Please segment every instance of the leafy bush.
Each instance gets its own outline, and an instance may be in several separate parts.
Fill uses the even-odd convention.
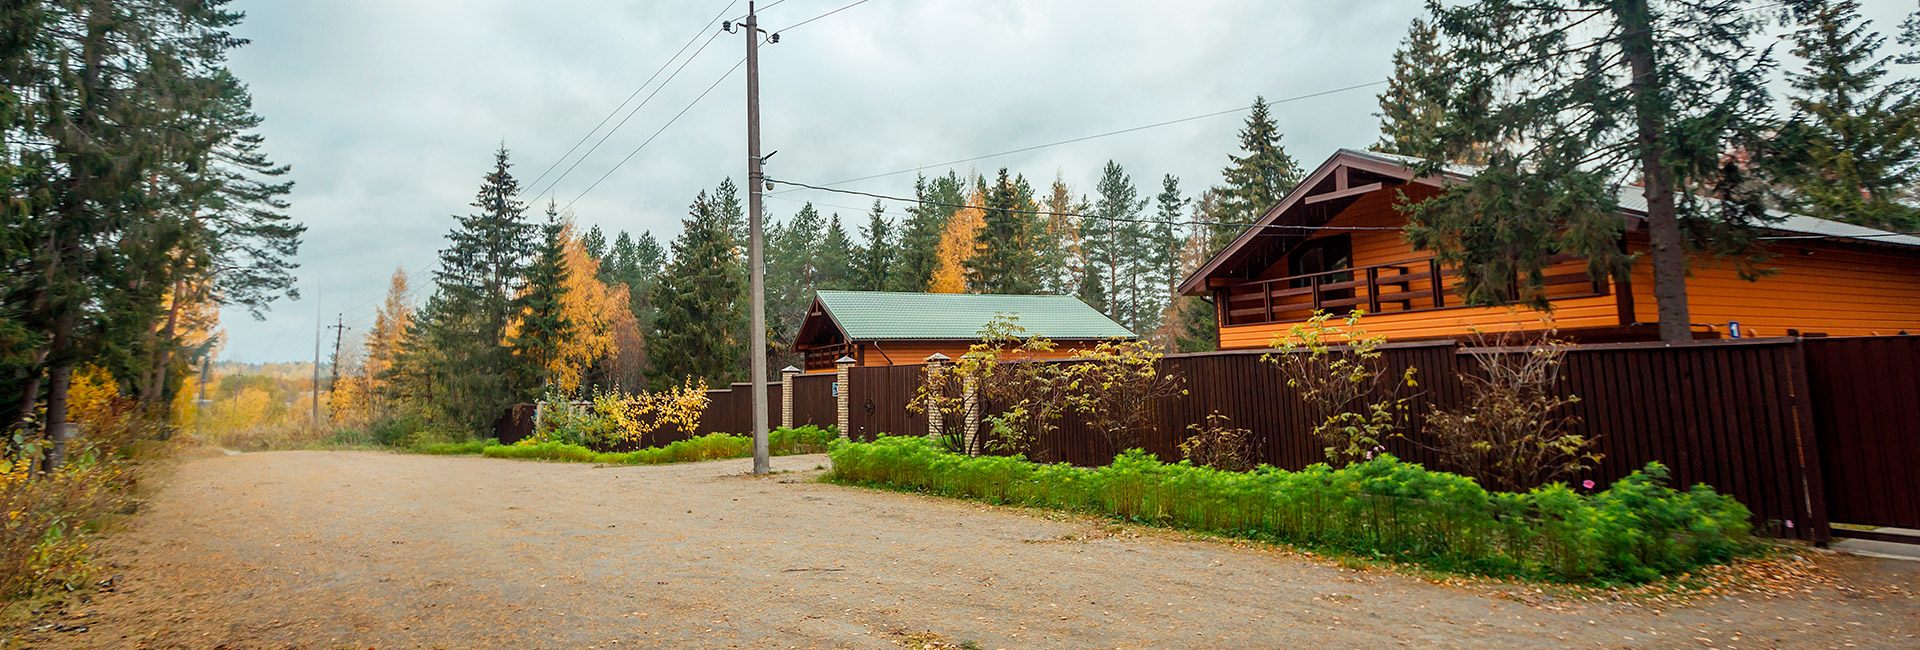
[[[597,452],[587,447],[558,441],[528,442],[507,446],[494,444],[483,447],[478,453],[491,458],[529,459],[626,465],[662,464],[749,457],[752,453],[752,436],[713,433],[656,447],[651,447],[623,453]],[[779,428],[769,432],[769,450],[771,455],[778,456],[824,452],[838,436],[838,428],[809,426],[794,428]]]
[[[694,429],[709,402],[705,381],[689,381],[678,387],[669,387],[661,391],[631,394],[609,391],[597,393],[590,402],[576,402],[562,393],[550,393],[542,398],[538,428],[529,439],[533,443],[557,442],[571,445],[605,448],[641,440],[649,433],[671,425],[685,432]]]
[[[1178,447],[1184,459],[1192,465],[1230,471],[1245,471],[1253,467],[1253,454],[1250,429],[1232,427],[1230,418],[1216,412],[1207,416],[1205,426],[1191,423],[1188,428],[1192,435]]]
[[[1093,348],[1076,351],[1071,364],[1065,364],[1064,369],[1070,378],[1067,394],[1069,402],[1085,419],[1088,426],[1103,435],[1114,453],[1141,446],[1143,431],[1147,428],[1152,404],[1168,398],[1187,395],[1181,376],[1160,371],[1161,354],[1146,340],[1113,340],[1100,343]]]
[[[1286,334],[1276,336],[1272,346],[1280,350],[1263,358],[1279,366],[1287,378],[1287,385],[1297,390],[1314,423],[1313,434],[1323,443],[1328,462],[1339,465],[1363,460],[1382,448],[1386,439],[1400,433],[1412,400],[1399,394],[1416,386],[1414,368],[1407,368],[1398,379],[1387,373],[1379,346],[1387,342],[1384,335],[1370,335],[1358,327],[1365,310],[1354,310],[1344,320],[1344,326],[1329,324],[1330,313],[1316,309],[1307,321],[1292,326]]]
[[[1597,494],[1584,495],[1557,484],[1522,493],[1490,493],[1470,479],[1409,464],[1384,454],[1337,469],[1321,463],[1295,473],[1263,466],[1251,472],[1228,472],[1184,463],[1166,464],[1137,451],[1123,454],[1108,466],[1094,468],[1032,463],[1018,457],[968,457],[938,450],[919,437],[883,437],[871,443],[838,444],[832,451],[834,481],[994,502],[1065,509],[1190,530],[1349,551],[1455,570],[1553,580],[1600,583],[1642,581],[1726,560],[1748,547],[1748,509],[1702,485],[1683,492],[1666,487],[1667,470],[1655,462]]]
[[[1592,451],[1596,440],[1573,432],[1580,418],[1559,413],[1564,407],[1578,403],[1580,398],[1555,391],[1567,346],[1549,338],[1543,344],[1530,345],[1517,352],[1504,349],[1504,341],[1469,349],[1480,369],[1479,375],[1463,373],[1470,397],[1463,409],[1436,408],[1427,415],[1426,431],[1432,436],[1443,467],[1475,478],[1498,490],[1516,490],[1569,478],[1600,460],[1602,456]]]

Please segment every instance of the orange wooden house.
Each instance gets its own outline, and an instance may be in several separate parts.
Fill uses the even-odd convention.
[[[1453,270],[1437,263],[1429,252],[1413,250],[1402,236],[1403,217],[1394,204],[1399,191],[1414,199],[1438,194],[1442,185],[1472,172],[1466,168],[1449,169],[1442,177],[1415,177],[1410,158],[1343,148],[1257,221],[1247,230],[1181,284],[1180,294],[1213,298],[1222,348],[1264,348],[1317,309],[1341,313],[1357,308],[1368,311],[1361,329],[1398,340],[1473,336],[1477,332],[1557,330],[1561,336],[1585,342],[1655,340],[1657,321],[1650,264],[1635,264],[1625,282],[1589,275],[1583,259],[1563,258],[1547,272],[1549,311],[1510,307],[1468,307],[1451,291]],[[1781,215],[1765,244],[1773,256],[1760,265],[1775,271],[1757,281],[1743,280],[1732,265],[1697,256],[1691,262],[1688,293],[1696,337],[1889,335],[1920,331],[1920,238],[1800,215]],[[1629,253],[1648,250],[1641,188],[1621,189],[1618,208],[1629,224],[1621,244]]]
[[[817,293],[794,340],[793,349],[803,355],[805,372],[834,371],[837,358],[852,357],[858,366],[878,366],[922,363],[936,352],[956,361],[980,340],[983,329],[997,317],[1008,317],[1029,336],[1048,338],[1057,346],[1047,353],[1023,354],[1022,358],[1063,358],[1105,340],[1137,338],[1131,331],[1073,296],[952,294],[823,290]]]

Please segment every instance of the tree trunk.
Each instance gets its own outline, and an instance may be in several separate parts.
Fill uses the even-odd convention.
[[[47,357],[51,366],[48,371],[47,419],[45,428],[51,444],[43,462],[42,471],[52,472],[64,464],[71,433],[68,423],[69,391],[74,364],[72,357],[72,317],[63,317],[56,324]]]
[[[1660,339],[1668,343],[1691,342],[1692,334],[1686,284],[1687,264],[1685,247],[1677,216],[1672,174],[1666,163],[1665,124],[1656,63],[1650,12],[1647,0],[1623,0],[1616,8],[1623,30],[1623,50],[1632,74],[1630,88],[1635,104],[1637,137],[1640,148],[1651,250],[1649,255],[1654,273],[1654,290]]]

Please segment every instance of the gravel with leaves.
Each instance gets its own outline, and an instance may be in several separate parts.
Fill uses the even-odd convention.
[[[1419,574],[1100,521],[809,482],[823,455],[774,458],[775,476],[753,479],[746,459],[666,466],[619,467],[366,452],[271,452],[185,462],[115,543],[116,582],[84,604],[40,615],[16,629],[13,647],[198,649],[475,648],[1178,648],[1372,647],[1573,648],[1920,647],[1920,564],[1816,554],[1785,567],[1754,565],[1627,593],[1579,591]]]

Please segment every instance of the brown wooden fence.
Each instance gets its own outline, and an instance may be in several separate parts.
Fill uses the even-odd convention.
[[[1567,410],[1580,419],[1579,432],[1596,438],[1603,460],[1571,483],[1592,479],[1599,489],[1652,461],[1666,464],[1676,485],[1706,484],[1739,499],[1755,513],[1756,523],[1775,535],[1823,541],[1830,537],[1829,521],[1920,528],[1920,451],[1920,337],[1722,340],[1678,346],[1658,344],[1602,344],[1571,347],[1562,369],[1562,390],[1581,398]],[[1152,403],[1143,448],[1173,462],[1189,426],[1216,412],[1254,433],[1258,461],[1294,470],[1324,460],[1322,445],[1310,436],[1309,416],[1275,364],[1263,360],[1264,350],[1168,355],[1163,368],[1184,378],[1188,394]],[[1410,461],[1442,468],[1418,424],[1430,409],[1463,405],[1469,396],[1462,375],[1478,370],[1473,355],[1500,351],[1442,342],[1383,345],[1384,360],[1390,374],[1417,367],[1408,438],[1387,441],[1388,451]],[[851,368],[849,435],[862,441],[881,434],[922,435],[927,431],[927,417],[908,408],[924,373],[924,365]],[[1114,453],[1106,439],[1070,413],[1034,452],[1037,459],[1086,465],[1106,463]],[[830,425],[838,421],[833,372],[795,378],[795,424]],[[711,391],[712,404],[694,434],[750,431],[750,387],[738,383],[729,390]],[[770,385],[770,421],[779,424],[781,389]],[[687,437],[683,432],[661,431],[645,442],[655,446]],[[528,408],[503,415],[502,423],[532,414]]]

